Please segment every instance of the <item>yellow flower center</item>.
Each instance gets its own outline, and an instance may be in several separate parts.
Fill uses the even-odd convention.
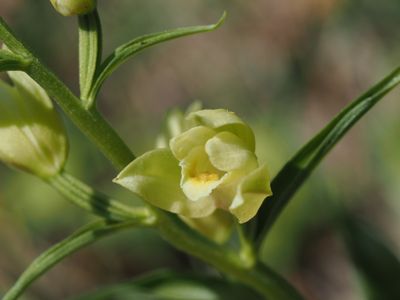
[[[208,183],[213,181],[217,181],[220,179],[218,174],[214,173],[205,172],[195,175],[197,176],[191,177],[191,180],[198,184],[203,184]]]

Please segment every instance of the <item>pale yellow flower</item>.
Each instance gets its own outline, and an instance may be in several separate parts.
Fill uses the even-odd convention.
[[[222,109],[202,110],[189,113],[186,117],[176,111],[170,115],[174,116],[166,123],[171,127],[168,146],[150,151],[137,158],[122,171],[114,181],[137,194],[152,205],[177,214],[184,218],[197,219],[188,223],[199,224],[199,220],[212,216],[216,210],[228,212],[236,217],[240,224],[246,222],[255,216],[263,201],[272,194],[270,187],[270,178],[265,165],[260,165],[255,154],[255,139],[251,128],[232,112]],[[159,139],[158,144],[166,146],[165,139]]]

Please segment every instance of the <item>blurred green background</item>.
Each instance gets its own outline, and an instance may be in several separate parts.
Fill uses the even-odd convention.
[[[255,130],[259,159],[268,164],[272,175],[276,174],[285,161],[349,102],[400,64],[400,33],[397,29],[400,21],[400,3],[396,0],[377,1],[369,0],[303,0],[293,1],[265,0],[240,1],[230,0],[129,0],[107,1],[99,0],[99,11],[103,22],[105,50],[106,55],[121,43],[139,35],[174,27],[213,23],[226,9],[228,18],[224,26],[215,32],[182,39],[155,47],[137,56],[124,66],[107,81],[99,97],[99,107],[137,155],[152,148],[166,110],[176,106],[185,107],[195,100],[201,100],[206,108],[228,108],[250,123]],[[375,227],[394,253],[400,254],[400,110],[399,91],[394,91],[358,124],[335,149],[296,196],[274,228],[263,247],[263,259],[276,270],[283,274],[310,299],[364,299],[363,286],[335,225],[338,209],[344,209]],[[6,290],[35,256],[92,218],[73,206],[39,180],[0,165],[0,291]],[[128,231],[97,243],[62,262],[31,287],[24,299],[63,299],[102,285],[120,281],[159,267],[181,270],[205,268],[201,264],[177,252],[161,240],[153,231]],[[78,88],[77,61],[77,20],[59,16],[46,0],[0,0],[0,13],[24,42],[76,92]],[[71,149],[67,170],[101,190],[135,203],[131,195],[110,183],[115,174],[103,156],[66,120],[69,132]]]

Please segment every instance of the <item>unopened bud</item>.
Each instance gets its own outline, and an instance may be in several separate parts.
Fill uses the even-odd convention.
[[[89,13],[95,9],[96,5],[96,0],[50,0],[55,9],[61,14],[65,16],[81,15]]]
[[[68,146],[65,130],[61,120],[54,108],[50,99],[46,93],[36,82],[23,72],[8,72],[14,84],[14,87],[0,80],[0,160],[7,164],[44,178],[52,176],[61,171],[66,161]]]

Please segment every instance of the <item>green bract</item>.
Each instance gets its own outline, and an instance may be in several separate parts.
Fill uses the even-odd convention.
[[[63,125],[48,96],[42,88],[26,74],[22,72],[7,72],[14,83],[14,87],[0,80],[0,160],[10,165],[29,172],[44,178],[57,174],[62,168],[66,160],[67,152],[67,139]]]
[[[265,165],[260,166],[254,152],[255,148],[254,134],[248,125],[233,113],[223,109],[215,110],[202,110],[190,113],[185,118],[177,113],[170,123],[175,132],[171,134],[168,147],[153,150],[146,153],[129,164],[118,176],[114,181],[134,192],[153,205],[186,218],[200,218],[209,217],[218,209],[229,212],[235,216],[241,224],[254,217],[265,198],[272,194],[269,183],[270,179]]]
[[[61,14],[65,16],[69,16],[86,14],[89,13],[95,9],[96,5],[96,0],[50,0],[55,9]]]

